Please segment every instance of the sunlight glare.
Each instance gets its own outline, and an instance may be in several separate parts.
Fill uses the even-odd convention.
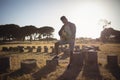
[[[102,29],[102,27],[98,27],[99,25],[98,26],[98,21],[106,15],[104,15],[105,13],[104,9],[101,8],[103,7],[97,4],[91,3],[85,3],[79,6],[79,11],[78,15],[79,19],[78,17],[79,20],[77,20],[77,25],[81,25],[79,27],[79,29],[82,29],[80,30],[84,32],[82,33],[78,31],[76,32],[78,32],[77,35],[81,34],[83,36],[95,38],[95,37],[99,37],[100,36],[100,32]],[[81,22],[78,22],[79,21]]]

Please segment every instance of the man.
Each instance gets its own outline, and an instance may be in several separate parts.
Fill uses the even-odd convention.
[[[73,53],[74,49],[75,39],[76,32],[76,28],[75,24],[72,23],[68,21],[66,17],[64,16],[63,16],[60,18],[64,25],[62,27],[59,32],[60,40],[61,41],[56,42],[55,45],[55,52],[57,56],[59,52],[59,45],[65,44],[69,44],[70,50],[70,57],[69,66],[71,64],[72,60]]]

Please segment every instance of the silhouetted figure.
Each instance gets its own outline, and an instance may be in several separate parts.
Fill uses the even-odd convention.
[[[59,41],[55,43],[55,48],[56,58],[59,52],[59,45],[65,44],[69,44],[70,50],[70,62],[69,62],[71,65],[73,53],[74,47],[75,38],[76,32],[76,28],[75,24],[72,23],[68,21],[66,17],[64,16],[63,16],[60,18],[64,25],[62,27],[59,32],[60,40]]]

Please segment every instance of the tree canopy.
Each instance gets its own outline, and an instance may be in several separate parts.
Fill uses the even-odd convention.
[[[28,25],[21,27],[19,25],[13,24],[7,24],[3,25],[0,25],[0,40],[4,41],[11,40],[25,40],[26,36],[28,39],[28,36],[30,41],[37,39],[53,38],[53,36],[54,28],[49,26],[45,26],[38,28],[37,27],[32,25]]]
[[[101,37],[100,37],[102,42],[119,42],[120,44],[120,31],[116,30],[112,28],[105,28],[101,33]]]

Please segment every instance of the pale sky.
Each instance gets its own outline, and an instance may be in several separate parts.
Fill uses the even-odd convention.
[[[3,24],[17,24],[22,27],[22,26],[29,25],[33,25],[37,27],[47,26],[51,26],[52,27],[55,29],[54,36],[54,37],[59,39],[58,32],[61,27],[64,24],[60,21],[60,17],[64,15],[65,16],[67,17],[69,21],[75,24],[77,29],[76,36],[77,38],[82,37],[86,37],[97,38],[100,36],[100,32],[104,29],[103,28],[99,22],[101,19],[105,19],[112,22],[111,27],[113,27],[115,29],[120,30],[120,9],[119,11],[120,5],[120,0],[0,0],[0,25]]]

